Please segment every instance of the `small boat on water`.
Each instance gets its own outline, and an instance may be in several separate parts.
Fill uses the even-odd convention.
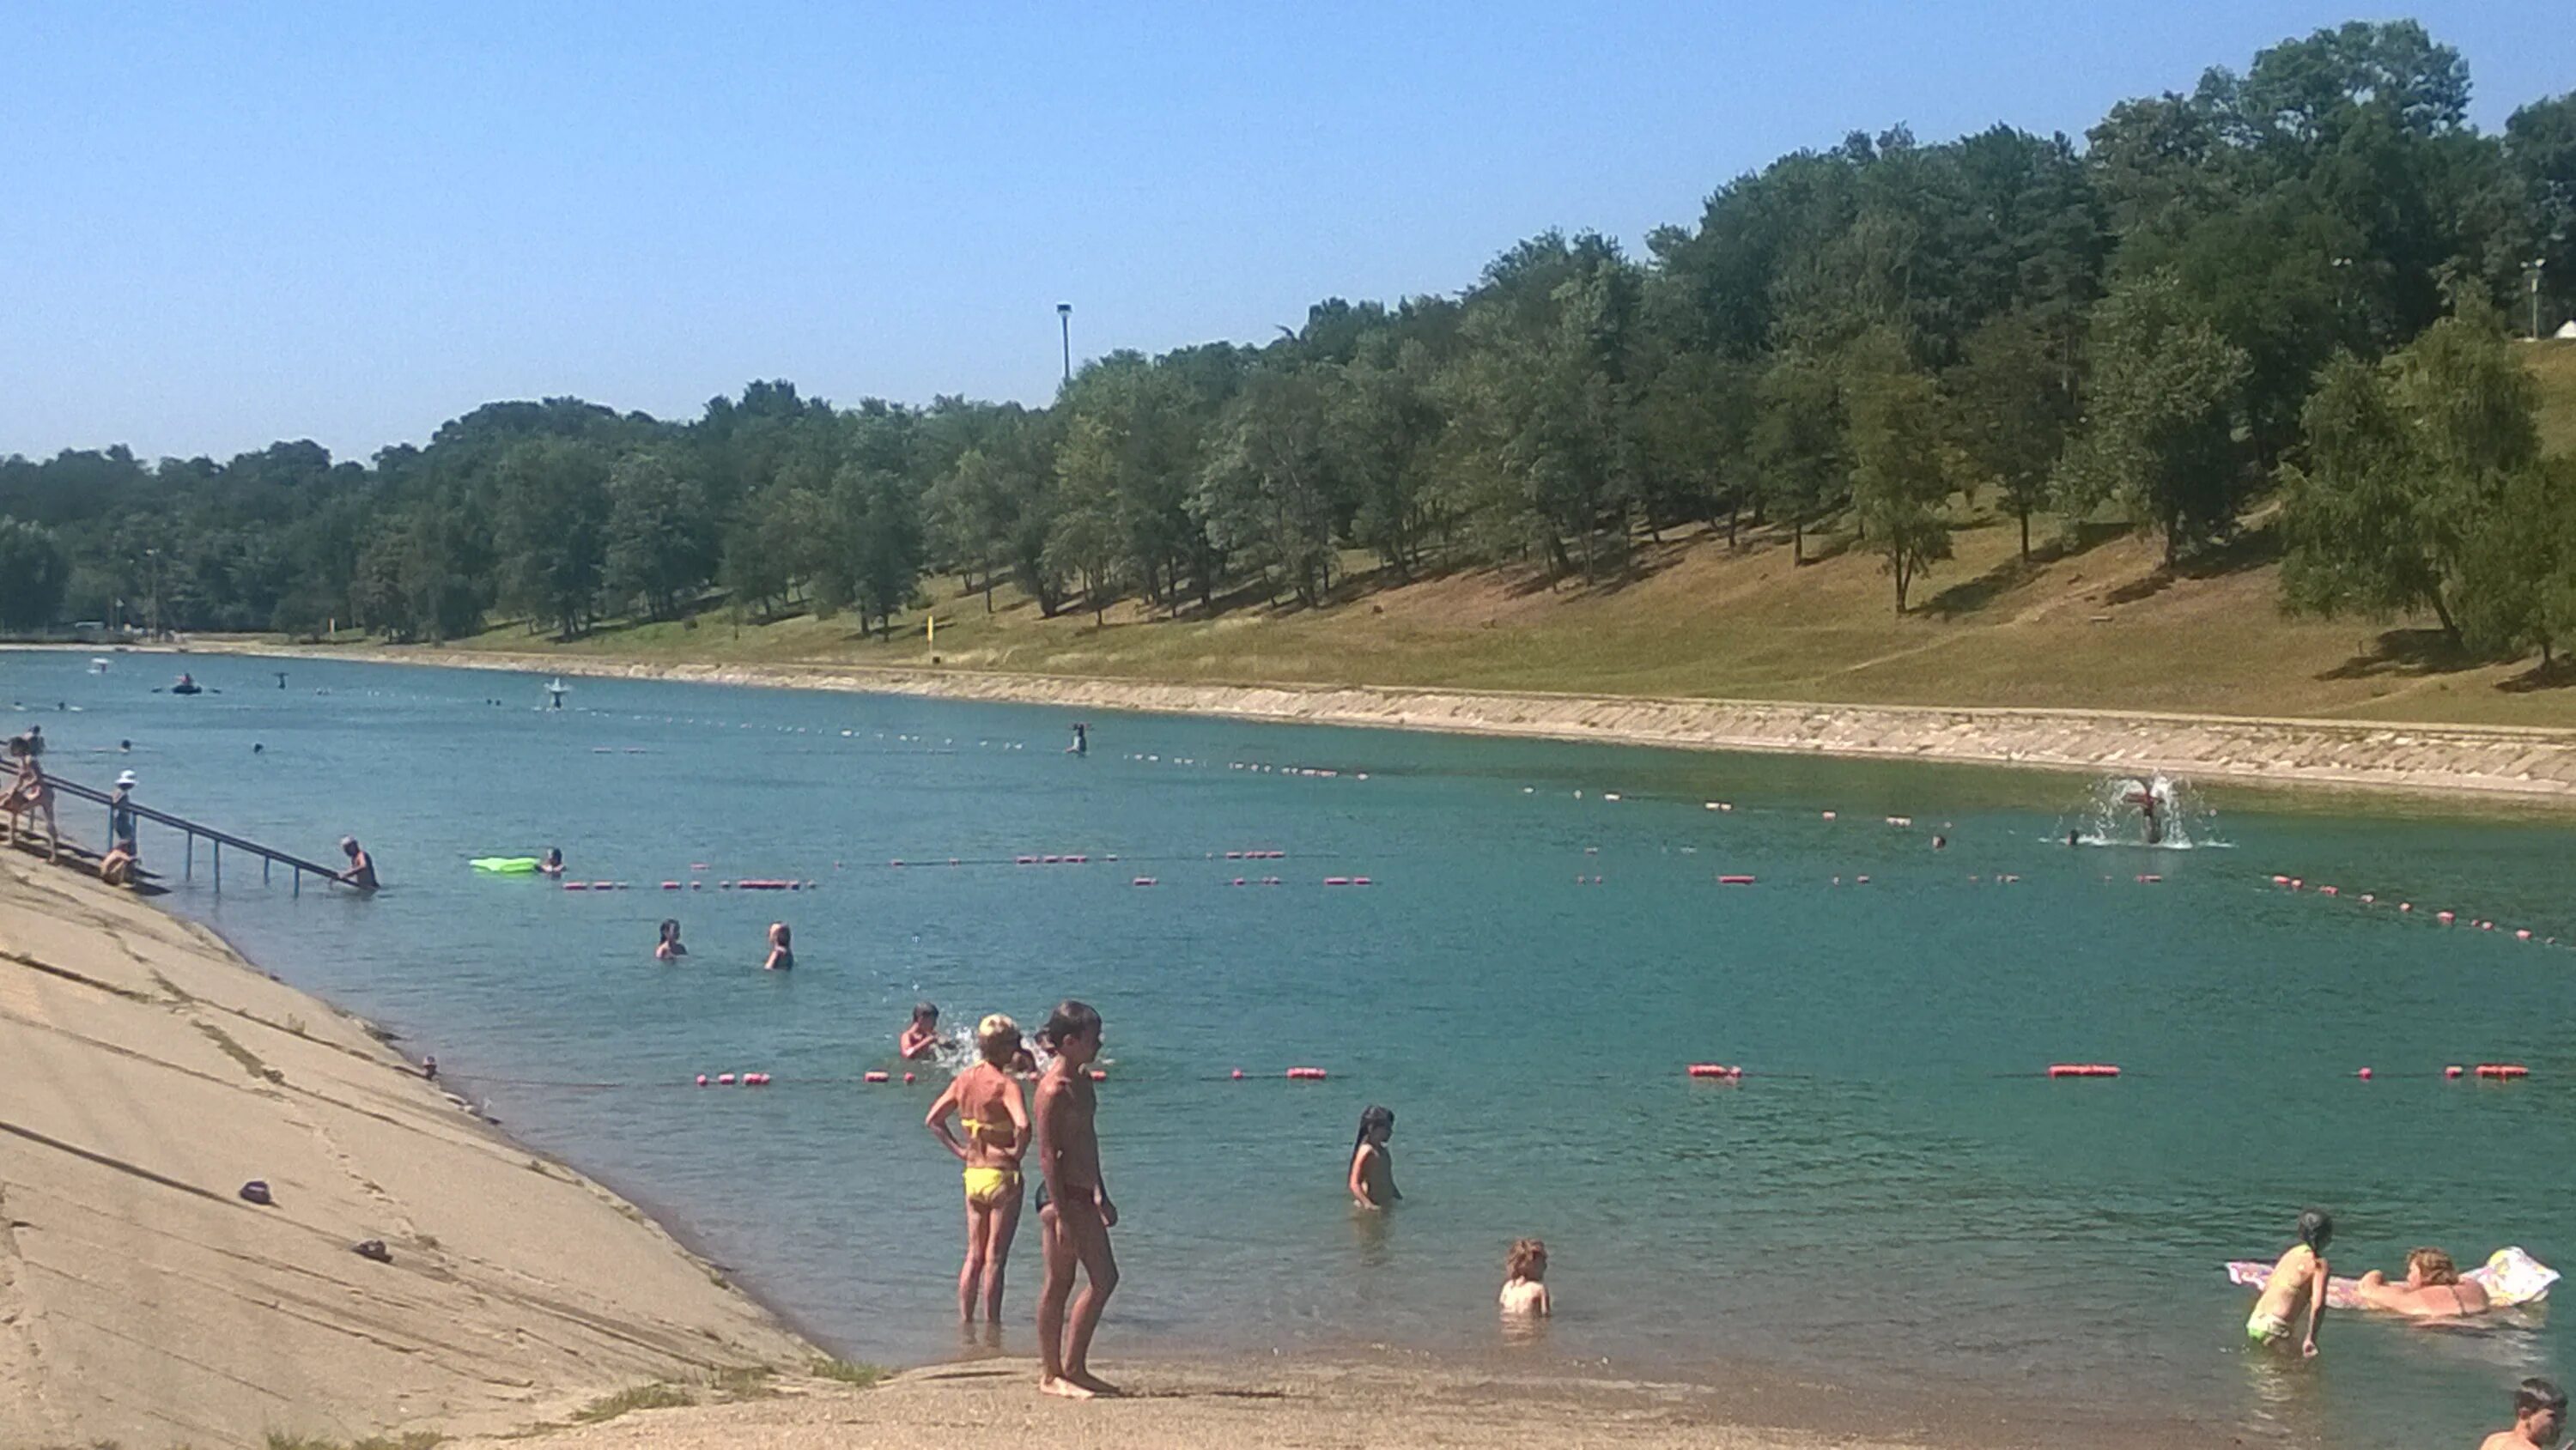
[[[174,684],[169,687],[169,693],[176,695],[195,695],[203,692],[203,687],[197,684],[189,673],[183,672]]]

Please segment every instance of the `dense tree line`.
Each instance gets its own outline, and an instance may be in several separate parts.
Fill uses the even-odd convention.
[[[1545,233],[1507,248],[1459,295],[1316,304],[1294,335],[1093,360],[1043,410],[960,400],[838,408],[767,381],[677,423],[570,399],[490,404],[359,466],[302,441],[235,458],[141,461],[121,447],[0,463],[0,624],[115,618],[187,629],[365,629],[396,640],[449,639],[503,618],[569,637],[608,619],[682,617],[720,602],[748,617],[843,612],[887,633],[935,574],[992,599],[1005,580],[1050,615],[1132,599],[1165,616],[1247,600],[1326,602],[1358,550],[1396,580],[1463,563],[1518,562],[1555,578],[1599,579],[1668,529],[1770,527],[1803,563],[1819,529],[1881,558],[1899,611],[1949,554],[1954,500],[1986,494],[2018,518],[2026,556],[2032,516],[2124,519],[2160,538],[2169,564],[2229,538],[2260,494],[2280,496],[2291,608],[2387,615],[2426,611],[2475,649],[2549,649],[2576,631],[2576,478],[2537,457],[2530,388],[2504,338],[2541,258],[2539,316],[2564,317],[2576,292],[2576,94],[2531,103],[2494,136],[2470,127],[2461,57],[2408,23],[2347,25],[2261,51],[2243,74],[2213,68],[2194,90],[2120,102],[2078,143],[2003,127],[1928,146],[1901,128],[1787,156],[1716,189],[1694,220],[1653,232],[1642,258],[1602,235]]]

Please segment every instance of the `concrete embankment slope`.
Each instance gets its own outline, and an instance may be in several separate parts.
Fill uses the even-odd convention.
[[[73,873],[0,851],[0,1445],[257,1446],[273,1431],[348,1440],[397,1429],[508,1431],[641,1381],[701,1378],[726,1367],[803,1364],[814,1352],[614,1194],[535,1157],[471,1115],[348,1017],[253,970],[210,934]],[[392,1259],[380,1264],[351,1251],[362,1240],[382,1240]],[[270,1185],[269,1207],[237,1196],[253,1178]]]
[[[2089,771],[2144,770],[2275,785],[2321,785],[2576,803],[2576,730],[2069,710],[1921,707],[1335,686],[1193,684],[934,669],[624,662],[571,655],[507,656],[468,651],[384,650],[343,656],[469,668],[863,691],[1052,706],[1085,711],[1136,710],[1302,723],[1412,729],[1686,748],[1952,761]]]

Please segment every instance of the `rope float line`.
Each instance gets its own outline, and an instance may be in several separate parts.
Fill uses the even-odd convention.
[[[2465,923],[2483,931],[2500,930],[2495,920],[2482,918],[2462,918],[2457,912],[2445,909],[2431,913],[2438,924],[2448,926]],[[2532,928],[2512,928],[2511,932],[2516,941],[2554,946],[2560,945],[2557,937],[2539,937]],[[2275,873],[2268,878],[2274,884],[2294,893],[2309,889],[2304,878]],[[2341,899],[2345,894],[2336,886],[2320,884],[2313,889],[2318,896]],[[2377,904],[2380,899],[2376,892],[2360,892],[2349,898],[2365,906]],[[2411,901],[2401,900],[2396,903],[2398,913],[2412,915],[2416,909]]]

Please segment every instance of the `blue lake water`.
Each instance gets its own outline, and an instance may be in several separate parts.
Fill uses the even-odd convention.
[[[536,676],[308,661],[196,658],[207,696],[159,695],[177,660],[0,653],[0,727],[44,724],[56,772],[96,786],[131,766],[144,802],[322,859],[345,830],[366,839],[390,888],[374,900],[259,883],[256,863],[228,858],[219,898],[203,852],[167,904],[212,924],[279,975],[390,1026],[522,1137],[636,1196],[787,1313],[850,1355],[911,1362],[956,1351],[957,1172],[919,1124],[933,1084],[866,1086],[918,996],[961,1025],[999,1009],[1032,1026],[1059,996],[1091,1000],[1109,1022],[1101,1125],[1127,1275],[1101,1342],[1107,1357],[1138,1346],[1491,1349],[1501,1253],[1515,1235],[1546,1238],[1560,1315],[1534,1357],[1668,1374],[1770,1364],[1821,1379],[2172,1410],[2300,1444],[2411,1446],[2493,1427],[2515,1379],[2576,1368],[2545,1308],[2447,1332],[2341,1317],[2314,1365],[2248,1353],[2222,1260],[2276,1253],[2304,1203],[2338,1212],[2337,1267],[2397,1267],[2416,1243],[2576,1262],[2569,1020],[2576,940],[2576,843],[2553,817],[2227,794],[2190,822],[2196,850],[2063,844],[2094,823],[2094,782],[1970,769],[1670,752],[1121,715],[1094,717],[1090,757],[1067,759],[1062,710],[587,679],[552,713]],[[1370,1101],[1395,1107],[1399,1212],[1356,1219],[1341,1187],[1356,1114]],[[553,845],[611,894],[473,874],[466,858]],[[1023,1232],[1009,1313],[1025,1351],[1037,1246]],[[2528,1083],[2445,1082],[2443,1065],[2524,1062]],[[771,920],[794,925],[797,971],[757,971]],[[661,917],[679,916],[695,955],[673,968],[649,956]],[[2119,1081],[2048,1082],[2052,1061],[2120,1063]],[[697,1072],[770,1071],[769,1090],[695,1088]],[[810,894],[718,890],[740,877],[814,880]],[[146,864],[176,877],[179,842],[147,828]],[[1740,1086],[1688,1080],[1697,1061],[1742,1064]],[[2495,933],[2434,924],[2435,907],[2498,922]],[[1088,854],[1089,865],[1014,866],[1040,854]],[[2275,871],[2343,892],[2282,890]]]

